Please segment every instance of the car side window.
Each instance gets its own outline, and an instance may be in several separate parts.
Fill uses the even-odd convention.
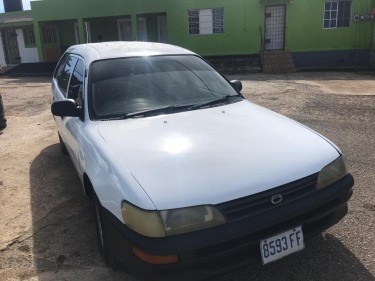
[[[59,69],[56,76],[57,82],[58,85],[61,91],[65,94],[67,90],[70,77],[70,76],[72,73],[74,67],[78,59],[78,58],[73,56],[69,56],[66,61],[65,65],[60,68],[62,69]]]
[[[61,73],[61,72],[64,68],[67,60],[69,58],[69,54],[65,54],[61,59],[55,70],[53,78],[54,77],[56,80],[57,78]]]
[[[82,101],[83,83],[85,72],[84,62],[80,59],[78,59],[78,61],[71,76],[68,91],[67,98],[75,100],[76,104],[79,106],[81,106]]]

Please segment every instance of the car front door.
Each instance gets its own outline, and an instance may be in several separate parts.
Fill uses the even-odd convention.
[[[58,67],[54,78],[53,87],[53,101],[57,100],[70,99],[74,100],[78,107],[82,108],[83,102],[85,65],[83,60],[79,57],[71,54],[67,54],[62,59]],[[79,152],[79,140],[81,132],[81,128],[84,123],[84,117],[55,117],[56,122],[59,130],[59,133],[79,174],[82,170]]]
[[[82,134],[82,127],[84,124],[84,118],[83,113],[81,117],[66,117],[65,120],[66,138],[72,160],[74,163],[79,174],[82,175],[82,155],[80,152],[80,145],[79,145]],[[84,61],[79,57],[72,74],[69,83],[67,91],[67,99],[71,99],[75,101],[76,105],[83,110],[83,98],[84,88],[85,66]]]

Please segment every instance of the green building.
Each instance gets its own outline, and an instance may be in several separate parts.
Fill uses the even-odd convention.
[[[375,0],[213,0],[107,0],[44,0],[31,2],[35,40],[40,62],[57,61],[61,54],[71,45],[90,42],[125,40],[164,42],[181,46],[190,49],[216,63],[227,62],[232,64],[258,66],[262,63],[266,72],[274,72],[284,65],[288,71],[294,67],[299,69],[308,68],[350,67],[369,66],[374,52],[375,38],[374,26]]]

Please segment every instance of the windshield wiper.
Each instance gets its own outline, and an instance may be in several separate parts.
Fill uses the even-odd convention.
[[[233,98],[234,97],[238,97],[236,98],[242,97],[239,95],[227,95],[223,97],[218,99],[213,100],[199,104],[198,104],[188,107],[188,110],[193,110],[210,106],[214,105],[218,105],[225,102],[229,99]]]
[[[187,109],[192,106],[190,105],[170,105],[166,106],[160,107],[155,108],[147,109],[130,113],[118,114],[111,116],[102,118],[102,120],[118,120],[130,118],[139,118],[147,116],[156,115],[166,113],[168,114],[182,111]]]

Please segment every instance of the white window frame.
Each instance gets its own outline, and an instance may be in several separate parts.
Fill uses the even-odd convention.
[[[189,22],[188,29],[188,35],[203,35],[220,34],[224,34],[224,7],[219,7],[221,8],[200,9],[188,10],[188,18]],[[199,26],[196,28],[191,28],[191,24],[195,24]],[[197,30],[197,33],[192,33],[192,30]],[[219,19],[214,18],[218,16],[223,18]],[[215,26],[215,24],[219,24],[221,26]],[[197,14],[192,16],[192,13]],[[194,19],[196,20],[189,20]]]
[[[323,3],[323,29],[329,29],[346,28],[350,28],[352,24],[353,5],[353,1],[351,0],[337,0],[335,1],[327,1]],[[339,2],[350,2],[351,8],[349,19],[349,25],[347,26],[338,26],[339,6]],[[326,4],[329,3],[331,4],[331,8],[330,10],[326,10]],[[330,13],[330,18],[328,19],[325,18],[326,11]],[[331,21],[334,20],[336,21],[336,25],[335,26],[331,26]],[[336,3],[336,9],[334,10],[332,10],[332,4],[335,3]],[[325,27],[325,22],[328,21],[329,21],[329,27]],[[332,16],[333,11],[335,14],[336,12],[336,16],[334,19]]]

